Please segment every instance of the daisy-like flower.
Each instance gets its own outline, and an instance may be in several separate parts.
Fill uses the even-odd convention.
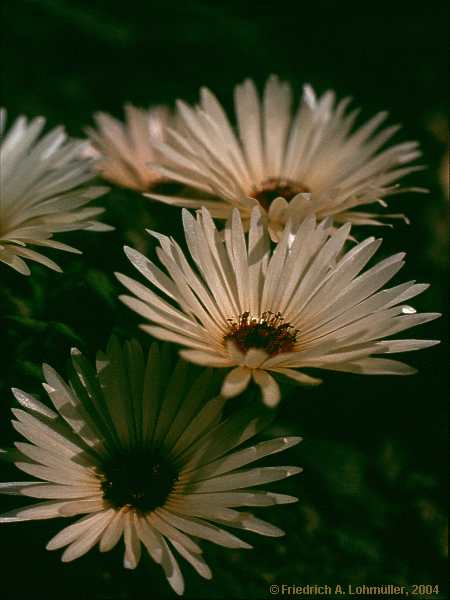
[[[132,570],[139,564],[142,544],[153,560],[161,565],[172,588],[180,595],[184,592],[183,576],[172,550],[176,550],[204,579],[212,576],[196,540],[204,539],[229,548],[252,548],[249,544],[228,531],[226,527],[242,529],[268,536],[284,535],[280,529],[245,512],[235,510],[238,506],[257,507],[296,502],[296,497],[249,488],[285,478],[302,470],[296,467],[245,467],[261,458],[287,449],[301,441],[299,437],[281,437],[243,448],[242,444],[261,430],[268,422],[268,411],[256,411],[251,407],[224,418],[221,413],[225,399],[219,396],[210,401],[211,371],[205,370],[196,379],[181,360],[171,373],[169,355],[154,345],[146,357],[137,341],[121,346],[113,337],[105,354],[99,352],[95,370],[77,350],[72,352],[73,371],[68,384],[49,366],[44,365],[45,389],[54,406],[52,410],[32,396],[19,390],[12,390],[22,408],[13,409],[15,429],[28,441],[16,443],[14,458],[17,468],[42,481],[0,483],[0,492],[42,499],[40,503],[18,508],[0,516],[2,523],[84,515],[79,520],[60,531],[46,546],[50,550],[66,547],[61,560],[71,561],[83,555],[98,543],[101,552],[111,550],[123,536],[125,547],[124,566]]]
[[[112,228],[94,219],[105,210],[97,207],[85,207],[91,200],[107,192],[109,188],[84,185],[95,176],[92,167],[92,161],[81,156],[86,143],[75,140],[69,140],[62,127],[58,127],[39,138],[46,121],[42,116],[28,121],[23,115],[18,118],[5,135],[6,111],[0,110],[0,133],[2,137],[0,148],[0,260],[24,275],[30,275],[30,270],[24,259],[35,261],[57,271],[62,271],[53,260],[27,246],[48,247],[75,253],[81,253],[77,249],[54,240],[52,235],[57,232],[85,229],[93,231],[105,231]]]
[[[148,110],[138,108],[130,104],[124,106],[126,122],[122,122],[105,113],[99,112],[93,116],[98,129],[87,128],[86,132],[91,140],[93,155],[99,159],[96,164],[100,174],[103,178],[123,187],[138,191],[147,192],[162,182],[166,179],[152,168],[152,163],[156,161],[157,155],[155,145],[164,141],[166,127],[170,121],[169,110],[163,106],[157,106]]]
[[[125,247],[128,259],[153,285],[173,302],[164,301],[151,289],[124,275],[118,274],[119,280],[135,295],[120,297],[132,309],[152,323],[141,327],[154,337],[174,342],[182,346],[181,356],[193,362],[214,367],[234,367],[225,378],[221,394],[231,398],[246,389],[251,377],[261,388],[264,402],[272,407],[280,401],[279,385],[270,373],[283,375],[305,384],[321,383],[296,368],[311,367],[356,373],[406,375],[415,371],[404,363],[376,356],[428,347],[438,342],[429,340],[403,339],[388,340],[387,337],[440,316],[434,313],[418,314],[403,303],[429,287],[412,281],[387,289],[381,289],[403,266],[404,252],[385,259],[366,271],[362,272],[382,241],[371,237],[358,244],[349,252],[341,254],[350,230],[349,223],[335,231],[325,220],[317,225],[314,217],[309,217],[293,231],[288,225],[275,251],[271,253],[269,236],[258,209],[253,210],[247,241],[239,213],[235,210],[222,235],[216,228],[207,209],[201,209],[195,218],[184,209],[183,216],[187,244],[196,268],[192,268],[179,246],[173,239],[157,234],[160,244],[157,254],[167,274],[135,250]]]
[[[305,86],[302,100],[296,113],[291,113],[292,93],[289,85],[271,75],[261,100],[254,84],[250,79],[235,88],[235,110],[237,122],[237,134],[233,129],[219,102],[206,87],[201,90],[200,105],[192,108],[179,100],[177,116],[179,123],[176,131],[168,130],[168,140],[158,147],[163,157],[160,173],[201,193],[204,197],[192,198],[192,194],[177,197],[151,193],[152,198],[171,204],[188,208],[207,207],[215,218],[228,218],[232,207],[238,208],[246,225],[254,205],[259,205],[268,218],[273,239],[277,240],[288,218],[298,219],[313,213],[320,219],[331,215],[336,222],[352,222],[356,224],[381,224],[374,214],[352,210],[357,207],[375,202],[385,205],[383,198],[395,192],[405,191],[395,185],[398,179],[420,167],[408,165],[420,155],[417,142],[403,142],[383,150],[384,145],[397,130],[397,125],[379,129],[388,114],[382,111],[358,129],[352,129],[359,110],[348,113],[349,97],[336,104],[334,92],[330,91],[318,98],[309,85]]]

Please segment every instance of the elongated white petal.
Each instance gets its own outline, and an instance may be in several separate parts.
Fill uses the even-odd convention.
[[[137,515],[136,529],[139,536],[153,560],[159,564],[161,563],[163,555],[163,546],[162,544],[163,538],[143,516]]]
[[[301,472],[301,468],[297,467],[262,467],[252,469],[244,470],[233,473],[211,478],[191,485],[191,489],[196,492],[214,492],[225,491],[250,487],[256,485],[260,485],[295,475]]]
[[[234,519],[223,522],[229,526],[254,532],[263,535],[271,537],[280,537],[286,534],[285,532],[279,528],[272,525],[262,520],[255,517],[250,513],[238,513],[238,516]]]
[[[59,516],[59,512],[62,507],[66,505],[66,502],[61,502],[49,500],[44,502],[15,509],[9,511],[0,515],[0,523],[18,522],[23,521],[55,518]]]
[[[114,511],[111,509],[100,514],[98,520],[90,526],[87,530],[83,530],[80,534],[65,550],[61,558],[62,562],[69,562],[87,553],[97,542],[100,538],[103,532],[113,517]]]
[[[163,518],[155,512],[149,517],[149,521],[156,530],[162,535],[183,545],[186,549],[195,554],[200,554],[202,551],[198,545],[186,535],[171,525],[169,521]]]
[[[171,587],[178,595],[182,595],[184,591],[184,579],[178,564],[164,538],[161,538],[162,546],[163,550],[161,564],[167,579]]]
[[[319,379],[318,379],[297,371],[287,368],[277,368],[272,370],[286,376],[290,378],[303,385],[318,385],[323,382]]]
[[[171,538],[169,538],[172,544],[183,558],[185,558],[197,572],[198,574],[206,579],[212,579],[212,574],[211,570],[201,556],[192,554],[181,544],[175,540]]]
[[[79,538],[82,534],[91,529],[94,525],[104,521],[105,518],[103,513],[97,513],[93,515],[88,515],[82,518],[75,523],[64,528],[49,541],[46,546],[47,550],[55,550],[66,546]]]
[[[75,500],[66,502],[58,511],[60,516],[70,517],[81,514],[97,512],[101,511],[105,509],[105,503],[103,498],[98,497],[91,497],[87,499]]]
[[[100,539],[99,545],[99,549],[102,553],[110,550],[115,547],[122,535],[124,527],[124,513],[123,509],[116,512],[116,513],[108,524],[103,533]]]
[[[132,569],[136,568],[139,562],[141,553],[141,543],[135,527],[135,522],[136,518],[133,512],[128,511],[124,513],[123,519],[124,521],[124,540],[125,546],[124,567],[128,569]]]
[[[191,518],[187,519],[168,511],[161,509],[157,510],[164,516],[170,524],[184,532],[197,537],[206,539],[223,546],[231,548],[251,548],[250,545],[224,530],[202,520]]]
[[[0,493],[10,495],[30,495],[26,492],[43,485],[46,486],[45,482],[0,482]]]

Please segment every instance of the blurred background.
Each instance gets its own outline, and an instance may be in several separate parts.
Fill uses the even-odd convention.
[[[304,474],[272,486],[275,490],[300,496],[298,504],[261,511],[261,516],[286,530],[286,537],[273,540],[250,534],[242,536],[255,546],[253,551],[232,551],[204,543],[205,553],[215,578],[207,583],[184,564],[188,598],[269,599],[269,584],[438,585],[441,591],[434,598],[447,598],[445,571],[447,553],[446,452],[448,249],[447,71],[447,14],[443,3],[428,2],[416,10],[408,3],[374,4],[363,9],[356,3],[331,3],[206,1],[18,0],[2,3],[1,103],[7,107],[10,121],[19,114],[47,116],[49,128],[64,122],[71,135],[82,136],[95,111],[102,110],[121,118],[125,101],[144,107],[183,98],[194,103],[201,85],[208,85],[230,110],[233,86],[249,75],[261,86],[270,73],[277,73],[300,92],[302,84],[309,81],[320,93],[334,88],[339,97],[350,95],[362,109],[361,122],[384,108],[390,111],[390,122],[404,124],[396,140],[419,139],[426,168],[404,182],[430,188],[430,195],[408,194],[390,199],[392,212],[405,212],[412,221],[376,231],[386,239],[377,258],[402,250],[408,252],[407,263],[395,281],[431,282],[433,286],[413,303],[418,310],[444,312],[446,316],[419,329],[413,336],[444,339],[442,345],[404,357],[420,371],[410,378],[369,377],[324,373],[324,384],[312,390],[289,386],[275,423],[265,435],[301,434],[305,441],[273,462],[303,465]],[[1,265],[0,306],[0,445],[9,447],[16,438],[10,425],[11,385],[40,394],[41,362],[48,362],[63,373],[70,348],[75,345],[90,356],[105,344],[112,329],[123,338],[137,335],[146,346],[150,339],[137,331],[138,319],[116,299],[121,290],[112,273],[117,270],[135,276],[121,251],[124,243],[153,252],[143,230],[148,226],[180,236],[179,210],[157,205],[135,193],[114,189],[100,201],[108,209],[103,219],[117,228],[113,233],[70,233],[58,238],[84,250],[83,259],[60,253],[57,258],[65,272],[63,276],[33,264],[33,277],[26,278]],[[102,556],[96,549],[72,564],[61,564],[58,552],[46,552],[45,545],[67,520],[1,526],[2,598],[68,598],[104,600],[174,597],[159,568],[147,558],[131,573],[121,567],[121,548]],[[23,478],[11,466],[2,465],[2,482]],[[1,497],[2,511],[17,506],[17,498]],[[360,227],[355,234],[361,239],[373,232]]]

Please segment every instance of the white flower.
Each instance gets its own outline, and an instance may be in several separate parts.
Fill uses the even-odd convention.
[[[336,104],[334,92],[330,91],[318,98],[310,86],[305,86],[303,98],[295,115],[291,112],[292,93],[290,85],[270,76],[261,100],[253,83],[250,79],[235,87],[235,108],[238,130],[236,134],[219,102],[207,88],[202,88],[199,106],[192,108],[178,101],[177,131],[168,130],[168,141],[158,147],[162,155],[161,174],[197,190],[204,197],[192,198],[192,194],[177,197],[151,193],[152,198],[171,204],[188,208],[207,207],[215,218],[227,218],[232,207],[238,208],[246,224],[252,208],[259,204],[267,215],[272,236],[276,241],[288,217],[300,219],[313,213],[320,219],[331,215],[336,222],[352,222],[356,224],[380,224],[375,214],[353,211],[355,207],[376,202],[385,205],[383,197],[402,191],[396,184],[397,179],[419,168],[407,165],[420,155],[417,142],[406,142],[382,149],[397,130],[397,126],[378,129],[388,113],[380,112],[357,130],[353,126],[359,111],[346,112],[351,98],[346,98]]]
[[[123,187],[139,191],[148,191],[166,179],[152,169],[152,164],[156,158],[155,144],[161,142],[165,139],[165,128],[169,122],[170,116],[168,109],[163,106],[159,106],[146,110],[135,107],[129,103],[124,106],[126,122],[122,123],[106,113],[99,112],[93,116],[99,131],[89,127],[87,131],[93,146],[93,155],[98,158],[97,167],[102,177]]]
[[[224,235],[218,232],[207,209],[201,209],[196,220],[184,209],[183,214],[186,242],[197,269],[192,268],[176,241],[155,233],[160,242],[157,254],[168,275],[135,250],[125,247],[126,254],[132,263],[154,286],[171,300],[170,304],[148,288],[124,275],[118,274],[118,279],[135,295],[120,297],[128,306],[151,322],[141,327],[154,337],[174,342],[182,346],[181,356],[193,362],[214,367],[235,367],[226,377],[222,391],[225,396],[235,396],[244,390],[252,377],[261,388],[264,402],[268,405],[276,405],[281,397],[278,384],[269,372],[287,376],[301,383],[312,384],[321,382],[295,369],[311,367],[366,374],[409,374],[415,371],[404,363],[376,356],[428,347],[438,342],[427,340],[388,340],[384,338],[440,316],[434,313],[417,314],[403,303],[429,287],[412,281],[387,289],[381,289],[403,265],[404,254],[400,253],[383,260],[366,271],[362,272],[382,241],[370,237],[345,254],[341,254],[350,230],[349,223],[334,231],[323,221],[317,226],[314,217],[308,218],[292,233],[288,225],[273,254],[266,228],[257,209],[252,212],[248,242],[237,209],[226,225]]]
[[[62,271],[57,264],[39,252],[29,249],[29,245],[47,247],[78,253],[77,249],[52,239],[53,233],[83,229],[94,231],[103,231],[112,229],[93,220],[105,209],[84,206],[93,199],[109,190],[104,187],[86,187],[86,183],[93,178],[92,161],[82,157],[83,142],[68,139],[62,127],[58,127],[38,139],[45,124],[44,117],[38,117],[29,121],[21,115],[5,135],[6,111],[0,110],[0,131],[2,138],[0,150],[0,260],[25,275],[30,274],[30,269],[23,259],[35,261],[57,271]]]
[[[95,370],[77,350],[72,352],[73,370],[69,385],[49,366],[44,365],[45,389],[57,411],[51,410],[32,396],[19,390],[12,390],[22,408],[13,409],[15,429],[28,440],[15,444],[20,456],[14,462],[18,468],[41,481],[0,483],[0,492],[39,498],[42,502],[13,510],[0,516],[0,523],[46,519],[64,516],[83,515],[79,520],[60,531],[46,546],[50,550],[66,547],[61,559],[66,562],[82,556],[98,543],[101,552],[111,550],[123,536],[125,545],[124,566],[133,570],[139,563],[142,544],[153,560],[161,565],[172,588],[179,594],[184,592],[183,578],[172,547],[202,576],[208,579],[212,576],[196,540],[204,539],[229,548],[252,548],[221,525],[270,536],[284,535],[282,531],[247,512],[239,512],[235,507],[258,507],[295,502],[295,497],[248,488],[286,478],[301,471],[298,467],[244,467],[248,464],[297,444],[302,438],[282,437],[242,448],[242,444],[261,430],[268,422],[268,411],[247,409],[223,418],[221,414],[225,399],[219,396],[210,401],[211,371],[206,369],[196,378],[181,360],[172,371],[168,353],[154,345],[146,357],[137,341],[122,346],[112,338],[105,354],[99,352]]]

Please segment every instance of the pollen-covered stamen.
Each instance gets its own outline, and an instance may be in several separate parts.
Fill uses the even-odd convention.
[[[264,209],[268,210],[271,204],[276,198],[280,196],[289,201],[296,195],[300,193],[309,193],[310,191],[308,187],[298,182],[287,179],[274,177],[268,179],[262,183],[259,187],[254,189],[250,195],[258,201]]]
[[[145,450],[131,450],[118,455],[105,462],[102,466],[102,484],[103,498],[116,508],[127,506],[145,513],[164,505],[177,479],[177,474],[170,462],[154,451],[143,449]]]
[[[279,312],[275,314],[270,311],[265,311],[260,317],[252,317],[248,311],[239,316],[237,320],[229,319],[229,332],[224,338],[225,342],[229,340],[233,341],[242,352],[245,352],[251,348],[256,348],[264,350],[269,356],[291,351],[296,343],[298,331],[293,328],[289,323],[285,323],[283,317]]]

